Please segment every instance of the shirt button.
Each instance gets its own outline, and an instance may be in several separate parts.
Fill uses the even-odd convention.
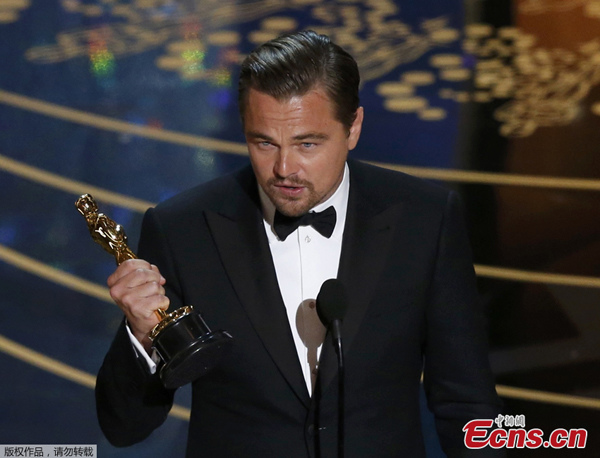
[[[316,305],[315,301],[310,301],[309,304],[309,308],[313,309],[317,306]]]
[[[308,236],[305,237],[305,242],[308,243],[312,242],[311,241],[311,238]]]

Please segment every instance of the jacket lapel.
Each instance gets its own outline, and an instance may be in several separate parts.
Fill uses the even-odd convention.
[[[302,403],[308,408],[310,399],[302,373],[278,283],[263,224],[257,185],[250,167],[237,176],[241,192],[235,193],[235,198],[224,204],[223,209],[217,212],[206,212],[206,218],[218,250],[233,287],[253,326],[279,370]]]
[[[384,267],[395,226],[402,210],[402,204],[384,207],[375,200],[368,197],[368,192],[356,177],[360,172],[351,167],[351,182],[347,216],[338,274],[338,278],[345,286],[348,298],[348,307],[342,323],[342,336],[345,355],[349,353],[372,298],[378,280]],[[337,373],[337,358],[330,333],[328,333],[321,354],[319,366],[320,388],[323,393]]]

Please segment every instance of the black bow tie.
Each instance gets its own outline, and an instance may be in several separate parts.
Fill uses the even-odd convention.
[[[298,217],[290,217],[282,214],[277,210],[275,214],[273,228],[279,239],[283,241],[300,226],[311,226],[326,238],[330,238],[334,230],[336,222],[336,212],[334,207],[331,206],[321,212],[310,212]]]

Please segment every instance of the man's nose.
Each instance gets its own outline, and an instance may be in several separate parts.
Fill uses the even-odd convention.
[[[297,167],[298,165],[294,154],[286,148],[281,148],[277,157],[277,160],[275,161],[273,171],[275,175],[284,178],[293,175],[297,172]]]

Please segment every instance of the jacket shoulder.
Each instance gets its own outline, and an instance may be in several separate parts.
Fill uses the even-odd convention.
[[[201,212],[207,210],[217,211],[222,207],[240,199],[255,199],[254,194],[258,194],[252,168],[248,165],[234,172],[229,173],[181,192],[157,205],[154,210],[161,218]]]
[[[366,199],[384,206],[393,205],[399,203],[409,203],[417,205],[445,206],[451,191],[439,185],[417,177],[398,171],[384,168],[357,161],[349,161],[351,181],[351,190],[354,186]]]

